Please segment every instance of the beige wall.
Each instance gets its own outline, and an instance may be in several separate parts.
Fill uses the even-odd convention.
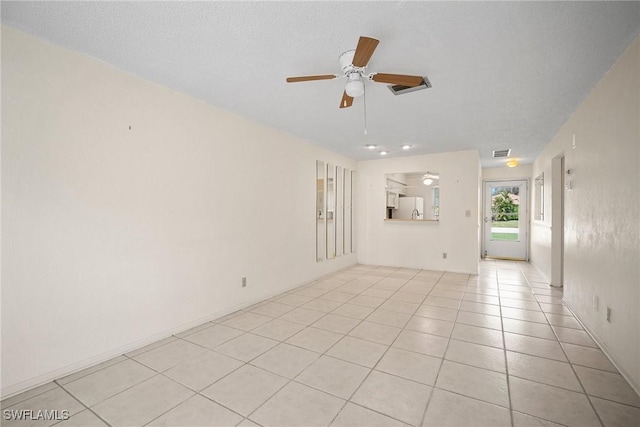
[[[532,227],[531,260],[547,277],[551,279],[552,236],[557,231],[551,228],[552,206],[552,158],[565,155],[565,169],[571,169],[572,173],[564,177],[571,182],[572,189],[565,190],[565,253],[564,298],[569,306],[586,326],[636,389],[640,390],[640,224],[638,220],[640,189],[640,39],[636,38],[567,122],[549,143],[534,164],[531,179],[544,171],[545,181],[545,221],[535,221]],[[612,309],[611,323],[606,321],[606,306]],[[593,296],[599,297],[599,308],[593,309]]]
[[[330,262],[315,263],[315,163],[318,159],[355,170],[356,163],[287,134],[257,124],[113,68],[107,64],[49,44],[13,29],[2,28],[2,395],[11,394],[213,318],[356,262],[356,255],[343,256]],[[241,288],[242,276],[248,277],[248,287]]]
[[[478,198],[480,183],[479,153],[475,150],[364,161],[358,163],[358,208],[359,263],[442,270],[477,274],[480,250],[478,236],[479,207]],[[406,173],[436,170],[440,175],[440,222],[384,222],[386,173]],[[442,252],[447,252],[447,259],[443,259]]]

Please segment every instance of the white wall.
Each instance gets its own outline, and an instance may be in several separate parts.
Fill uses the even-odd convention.
[[[529,180],[531,176],[532,170],[532,165],[528,164],[525,165],[521,164],[514,168],[505,167],[487,168],[482,168],[482,180],[520,180],[522,179]]]
[[[551,178],[552,158],[565,154],[565,168],[574,172],[565,179],[572,181],[572,190],[565,190],[565,249],[564,300],[586,326],[636,389],[640,390],[640,228],[638,217],[640,204],[640,36],[629,47],[545,148],[533,165],[532,178],[544,171],[545,181],[545,219],[533,227],[531,261],[549,278],[551,274]],[[599,309],[592,309],[592,296],[599,296]],[[608,323],[605,316],[607,306],[612,309],[612,321]],[[577,145],[572,148],[573,134]]]
[[[478,233],[479,209],[478,198],[480,169],[478,151],[466,151],[365,161],[358,162],[358,226],[359,250],[358,259],[359,263],[454,271],[474,274],[478,272],[479,248]],[[440,222],[384,222],[385,194],[385,174],[401,172],[405,173],[432,170],[440,173]],[[448,254],[447,260],[442,258],[443,251]],[[471,216],[465,216],[467,209]]]
[[[260,125],[116,69],[104,63],[46,43],[11,28],[2,27],[2,393],[4,397],[169,334],[203,322],[356,262],[355,254],[319,264],[315,263],[315,163],[317,159],[354,169],[356,163],[287,134]],[[249,280],[247,288],[240,288],[243,275]]]

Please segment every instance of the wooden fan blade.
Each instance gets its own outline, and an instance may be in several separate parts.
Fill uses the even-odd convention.
[[[330,75],[319,75],[309,76],[289,77],[285,80],[290,83],[293,82],[313,81],[316,80],[325,80],[332,79],[336,78],[336,75],[332,74],[328,74]]]
[[[419,76],[402,75],[381,73],[377,73],[372,76],[372,78],[375,82],[386,83],[411,87],[417,86],[421,84],[423,80],[423,77]]]
[[[347,108],[352,106],[354,98],[348,95],[347,96],[346,90],[343,94],[343,96],[340,104],[340,108]]]
[[[366,66],[374,52],[379,42],[379,40],[363,36],[361,36],[358,43],[353,59],[352,64],[357,67],[362,67]]]

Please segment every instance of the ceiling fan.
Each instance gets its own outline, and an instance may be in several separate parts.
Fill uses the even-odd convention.
[[[423,82],[423,77],[417,76],[382,73],[366,73],[366,66],[374,52],[380,40],[368,37],[361,36],[355,50],[350,50],[345,52],[340,55],[339,60],[343,75],[336,74],[290,77],[285,80],[289,83],[318,80],[325,80],[339,78],[348,78],[340,105],[340,108],[344,108],[351,107],[354,98],[364,95],[364,79],[372,80],[375,82],[411,87],[420,86]]]

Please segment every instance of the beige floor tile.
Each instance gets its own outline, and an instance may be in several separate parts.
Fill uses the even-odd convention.
[[[193,391],[161,375],[156,376],[131,388],[93,407],[95,412],[113,426],[142,426],[164,413],[167,409],[177,405],[194,395]]]
[[[306,296],[312,298],[316,298],[329,292],[326,290],[314,288],[306,287],[308,288],[299,288],[295,290],[294,290],[293,294],[296,295]]]
[[[66,376],[55,381],[60,385],[64,385],[71,382],[93,373],[126,360],[128,359],[123,355],[122,355],[98,364]]]
[[[514,411],[512,413],[514,423],[514,427],[563,427],[562,425],[546,420],[529,415]]]
[[[93,412],[89,410],[84,410],[74,415],[68,419],[59,423],[55,424],[56,427],[108,427],[108,425],[97,416]]]
[[[348,302],[351,304],[360,305],[368,307],[375,308],[379,307],[387,299],[383,298],[365,295],[358,295],[353,298]]]
[[[374,308],[358,305],[347,303],[345,303],[332,312],[332,314],[337,315],[363,320],[373,312]]]
[[[348,334],[351,336],[388,345],[393,344],[393,342],[401,331],[402,329],[391,326],[365,321],[363,321]]]
[[[574,366],[577,374],[587,393],[591,396],[598,397],[633,406],[640,407],[640,398],[624,379],[620,374],[603,371],[580,366]]]
[[[331,425],[333,427],[402,427],[407,425],[394,419],[349,402],[342,410]]]
[[[303,305],[302,308],[304,308],[321,312],[328,313],[334,310],[343,304],[342,302],[332,301],[330,300],[317,298]]]
[[[502,307],[502,317],[538,323],[547,324],[547,319],[544,314],[540,311],[535,311],[516,308]]]
[[[213,324],[212,326],[184,337],[185,340],[211,349],[225,342],[242,335],[244,332],[240,330],[217,324]]]
[[[606,427],[636,427],[640,426],[640,408],[620,404],[607,400],[592,397],[591,400],[596,410]]]
[[[502,307],[508,307],[512,308],[523,309],[541,312],[538,301],[513,299],[501,297],[500,299],[500,303]]]
[[[452,339],[449,343],[444,359],[499,372],[506,373],[506,365],[505,361],[504,350],[496,348]]]
[[[388,300],[394,300],[412,303],[416,303],[420,304],[425,299],[426,295],[424,294],[409,292],[403,290],[404,286],[400,290],[393,294]]]
[[[454,322],[458,314],[458,310],[454,309],[447,308],[428,305],[422,304],[418,309],[415,314],[419,316],[441,320]]]
[[[371,369],[335,358],[326,356],[322,356],[295,378],[295,380],[302,383],[339,397],[345,399],[349,399],[354,392],[364,380],[371,370]]]
[[[554,304],[558,305],[562,305],[562,299],[563,298],[544,295],[537,295],[536,293],[535,298],[541,303]]]
[[[378,298],[385,299],[389,298],[390,296],[394,294],[394,291],[381,289],[370,288],[362,292],[362,295],[370,296]]]
[[[541,302],[539,304],[543,312],[548,313],[554,313],[559,314],[572,315],[571,311],[563,305],[555,304],[549,304]]]
[[[456,320],[456,323],[468,324],[467,325],[493,329],[500,330],[502,329],[501,318],[497,316],[493,316],[477,313],[462,311],[460,311]]]
[[[199,391],[210,385],[219,379],[240,367],[244,363],[237,360],[212,351],[205,351],[166,371],[164,375],[194,390]]]
[[[419,425],[425,410],[427,402],[432,391],[431,387],[393,376],[381,372],[373,371],[356,392],[351,400],[355,403],[415,426]]]
[[[150,427],[218,427],[234,426],[243,420],[243,417],[206,398],[199,395],[195,395],[147,425]]]
[[[463,301],[470,301],[487,304],[499,305],[500,301],[498,296],[480,294],[470,293],[467,292],[463,297]]]
[[[435,297],[448,298],[458,300],[462,300],[463,294],[465,293],[460,291],[446,290],[437,286],[429,293],[429,296]]]
[[[440,370],[436,384],[436,388],[444,389],[453,392],[508,408],[509,402],[507,379],[505,374],[478,368],[445,360]]]
[[[411,280],[400,288],[399,291],[426,296],[433,288],[433,284],[427,282],[416,280]]]
[[[427,409],[422,426],[427,427],[472,426],[511,427],[511,420],[510,411],[506,408],[463,396],[439,389],[435,389]]]
[[[278,319],[274,319],[262,325],[252,331],[252,333],[258,335],[279,341],[283,341],[289,338],[305,328],[305,325],[300,324]]]
[[[593,340],[586,331],[571,328],[567,328],[556,326],[552,326],[557,335],[560,342],[565,343],[569,343],[584,346],[595,348],[599,348],[597,344]]]
[[[262,354],[278,344],[278,342],[274,340],[256,335],[250,334],[244,334],[219,346],[214,349],[215,351],[242,361],[248,362]]]
[[[270,372],[288,378],[294,378],[318,358],[320,354],[305,349],[282,343],[253,360],[251,364]]]
[[[599,349],[566,343],[562,344],[569,361],[573,364],[579,365],[611,372],[618,373],[617,369],[606,356],[603,351]]]
[[[342,303],[344,303],[348,301],[354,297],[354,295],[353,294],[336,291],[332,291],[318,298]]]
[[[56,385],[54,388],[21,401],[10,406],[5,407],[3,402],[3,411],[7,410],[11,411],[30,410],[36,412],[40,410],[56,410],[60,413],[64,410],[69,411],[69,415],[73,416],[86,408],[64,390]],[[38,427],[49,426],[55,423],[55,420],[37,420],[29,421],[14,419],[6,420],[3,412],[2,427]]]
[[[450,337],[454,326],[453,322],[446,321],[437,319],[433,319],[420,316],[413,316],[406,325],[404,329],[411,330],[446,337]]]
[[[262,315],[272,317],[278,317],[294,309],[295,308],[289,305],[276,302],[270,302],[254,309],[250,312]]]
[[[429,355],[437,357],[443,357],[448,343],[448,339],[443,337],[412,331],[403,330],[393,344],[394,347]]]
[[[162,346],[141,354],[133,358],[135,360],[159,372],[169,369],[183,361],[205,351],[206,348],[184,340],[178,339]]]
[[[280,317],[281,320],[302,324],[307,326],[315,322],[327,313],[306,309],[300,307]]]
[[[587,398],[584,394],[533,382],[510,376],[510,389],[512,401],[512,406],[514,410],[569,426],[584,427],[599,427],[600,423]]]
[[[410,314],[414,314],[420,305],[421,304],[389,299],[379,307],[382,309],[401,313]]]
[[[504,298],[516,300],[523,300],[536,302],[535,298],[529,289],[521,291],[506,291],[500,290],[500,295],[501,299]],[[540,310],[539,309],[536,304],[536,309]]]
[[[453,299],[427,296],[423,302],[423,305],[426,305],[447,308],[456,310],[460,307],[461,301]]]
[[[313,327],[325,330],[342,334],[346,334],[350,331],[357,325],[361,322],[359,319],[350,318],[333,314],[328,314],[311,325]]]
[[[65,384],[63,387],[84,404],[89,407],[94,405],[122,391],[146,380],[157,374],[155,371],[131,359],[127,359],[121,362],[83,377],[75,381]]]
[[[551,313],[545,313],[548,320],[548,323],[554,326],[559,326],[563,327],[576,329],[581,330],[583,329],[579,322],[571,315],[567,315]]]
[[[574,372],[569,363],[552,360],[520,353],[516,353],[507,351],[507,361],[510,375],[553,386],[567,389],[578,392],[583,392],[582,388]]]
[[[271,317],[258,314],[250,312],[246,312],[238,316],[223,322],[223,325],[231,327],[245,331],[249,331],[271,320]]]
[[[305,296],[293,294],[288,294],[278,299],[277,298],[277,302],[294,306],[301,306],[313,300],[313,298]]]
[[[548,358],[561,361],[567,361],[562,349],[557,341],[550,340],[505,332],[504,336],[506,348],[508,350],[524,353],[536,356]]]
[[[295,382],[291,382],[277,393],[248,418],[265,427],[271,427],[326,426],[331,422],[343,406],[345,401],[336,397]]]
[[[24,392],[5,399],[1,401],[1,405],[2,409],[12,406],[23,401],[27,400],[51,390],[59,388],[59,386],[54,382],[50,382],[37,387],[36,387]]]
[[[373,368],[388,348],[388,346],[381,344],[352,337],[346,336],[329,350],[325,354],[347,361],[368,367]]]
[[[392,326],[400,328],[404,327],[408,321],[411,317],[411,314],[401,313],[381,309],[377,309],[366,318],[367,321],[385,325]]]
[[[386,353],[374,369],[432,386],[434,384],[443,359],[392,347]]]
[[[125,353],[125,356],[132,358],[136,356],[169,343],[177,340],[177,337],[171,336],[152,343],[127,353]]]
[[[500,310],[500,306],[496,305],[480,303],[471,301],[462,301],[460,306],[460,310],[467,311],[484,314],[495,316],[501,316]]]
[[[453,330],[451,338],[462,341],[471,342],[488,346],[500,348],[503,348],[503,337],[502,332],[498,330],[479,327],[456,323]]]
[[[323,353],[341,339],[345,335],[321,329],[311,327],[307,327],[286,341],[287,343],[313,351],[319,353]]]
[[[212,326],[217,324],[213,322],[208,322],[203,324],[202,324],[184,331],[180,333],[174,334],[176,338],[183,338],[196,332],[198,332],[206,329],[211,327]]]
[[[247,416],[272,396],[289,381],[282,377],[271,373],[250,365],[244,365],[244,366],[218,381],[200,393],[241,414]]]
[[[547,324],[525,321],[507,318],[503,318],[503,329],[504,331],[518,334],[532,336],[552,340],[556,340],[556,337],[551,327]]]

